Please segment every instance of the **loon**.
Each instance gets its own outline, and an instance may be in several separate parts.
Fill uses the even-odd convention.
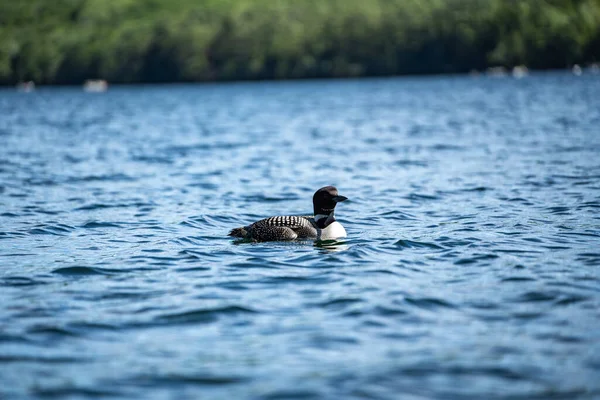
[[[338,194],[338,190],[333,186],[326,186],[316,191],[313,197],[314,216],[275,216],[263,219],[246,226],[231,230],[229,236],[260,241],[274,241],[304,239],[331,240],[346,237],[346,232],[342,225],[334,219],[334,210],[337,203],[347,200],[347,198]]]

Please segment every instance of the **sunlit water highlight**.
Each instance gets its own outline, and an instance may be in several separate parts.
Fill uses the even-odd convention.
[[[116,87],[103,94],[82,93],[79,89],[43,89],[27,94],[0,90],[0,398],[51,397],[89,398],[93,397],[265,399],[532,398],[598,398],[600,388],[600,78],[541,73],[522,80],[456,77],[346,81]],[[313,190],[332,183],[350,200],[338,206],[337,216],[350,235],[342,244],[288,243],[237,244],[225,235],[230,229],[270,215],[310,213]]]

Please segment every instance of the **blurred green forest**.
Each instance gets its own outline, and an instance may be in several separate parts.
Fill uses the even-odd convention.
[[[402,74],[457,73],[499,65],[509,67],[523,64],[535,69],[563,68],[573,64],[600,61],[600,0],[230,0],[0,0],[0,85],[29,80],[44,84],[78,84],[87,79],[103,79],[117,83],[308,78],[397,75]]]

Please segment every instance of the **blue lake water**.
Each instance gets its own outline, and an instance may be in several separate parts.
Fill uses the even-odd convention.
[[[0,398],[53,397],[57,398],[366,399],[493,399],[600,398],[600,76],[551,73],[516,79],[445,77],[293,82],[111,87],[107,93],[84,93],[78,88],[43,88],[28,94],[0,89]],[[328,246],[309,242],[237,243],[227,236],[228,230],[268,216],[311,213],[313,191],[330,183],[351,200],[338,205],[336,215],[349,234],[346,241]]]

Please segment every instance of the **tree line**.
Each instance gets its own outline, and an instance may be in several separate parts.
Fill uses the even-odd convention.
[[[535,69],[563,68],[574,64],[600,61],[600,0],[209,0],[0,0],[0,85],[30,80],[44,84],[79,84],[87,79],[103,79],[114,83],[243,80],[375,76],[409,74],[459,73],[499,66],[511,67],[522,64]]]

